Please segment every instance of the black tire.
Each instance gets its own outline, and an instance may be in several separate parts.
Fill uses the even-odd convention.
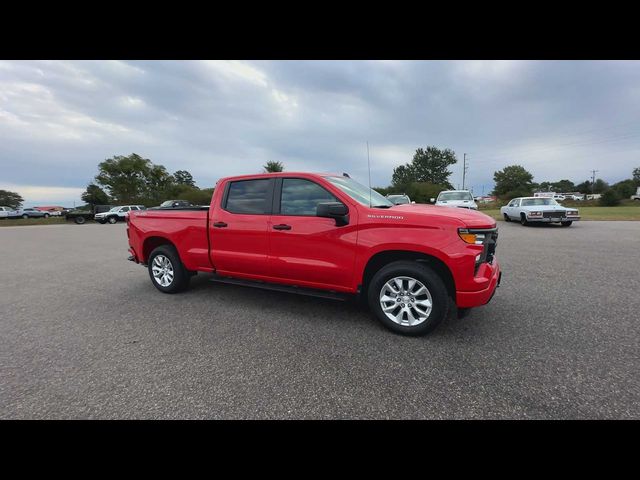
[[[25,214],[23,214],[22,217],[24,219],[28,219],[29,217],[29,215]]]
[[[396,261],[385,266],[376,273],[369,284],[367,295],[369,308],[382,324],[389,329],[400,334],[412,336],[424,335],[434,330],[448,315],[450,300],[444,283],[440,276],[427,266],[414,261]],[[379,299],[382,288],[388,281],[399,276],[408,276],[421,282],[430,292],[432,303],[432,309],[426,320],[414,326],[402,325],[391,320],[383,311]]]
[[[567,227],[571,225],[572,223],[572,221],[565,221],[561,222],[561,224],[563,227]]]
[[[116,224],[118,221],[118,217],[116,216],[111,216],[106,220],[111,224]]]
[[[175,248],[170,245],[161,245],[153,250],[149,256],[148,261],[148,270],[152,284],[161,292],[170,294],[177,293],[184,290],[188,287],[191,276],[189,271],[183,265]],[[173,279],[168,285],[164,286],[159,283],[154,276],[153,271],[154,260],[158,255],[162,255],[169,260],[173,271]]]
[[[521,225],[526,226],[530,225],[529,224],[529,223],[526,219],[526,218],[525,214],[521,214],[520,219],[520,221]]]
[[[511,219],[506,213],[503,215],[504,217],[505,222],[511,222]]]
[[[45,213],[44,216],[44,218],[48,218],[51,216],[49,214]]]
[[[75,223],[78,224],[83,224],[87,221],[86,220],[85,218],[81,216],[78,216],[74,218]]]

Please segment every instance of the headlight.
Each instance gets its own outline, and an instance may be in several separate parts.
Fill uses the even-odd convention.
[[[576,210],[572,210],[574,211],[567,211],[567,215],[576,216],[578,215],[578,211]]]
[[[479,245],[483,245],[485,240],[486,235],[483,233],[473,233],[466,229],[459,229],[458,232],[460,237],[465,243]]]
[[[528,215],[530,217],[542,217],[543,213],[538,211],[539,212],[529,212]]]

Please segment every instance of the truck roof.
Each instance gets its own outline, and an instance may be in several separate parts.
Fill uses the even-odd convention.
[[[230,176],[219,178],[218,182],[230,180],[238,180],[255,178],[264,177],[276,177],[289,176],[312,177],[322,177],[333,176],[342,177],[342,174],[334,173],[306,172],[295,172],[288,171],[284,172],[273,172],[265,173],[247,174],[234,176]]]

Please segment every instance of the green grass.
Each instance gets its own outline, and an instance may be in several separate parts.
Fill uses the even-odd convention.
[[[588,206],[582,207],[576,207],[579,211],[582,220],[592,220],[605,221],[609,220],[628,221],[640,221],[640,202],[636,202],[638,205],[630,204],[621,206],[611,207]],[[503,220],[499,209],[480,210],[497,220]]]
[[[0,219],[0,227],[15,226],[45,225],[57,225],[66,223],[65,217],[50,217],[46,219],[45,218],[11,219]]]

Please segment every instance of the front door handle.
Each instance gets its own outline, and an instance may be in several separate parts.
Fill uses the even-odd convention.
[[[223,222],[217,222],[213,223],[213,226],[219,228],[223,228],[228,226],[227,223]]]
[[[280,225],[275,225],[274,224],[273,229],[278,230],[291,230],[292,227],[290,225],[282,224],[278,224]]]

